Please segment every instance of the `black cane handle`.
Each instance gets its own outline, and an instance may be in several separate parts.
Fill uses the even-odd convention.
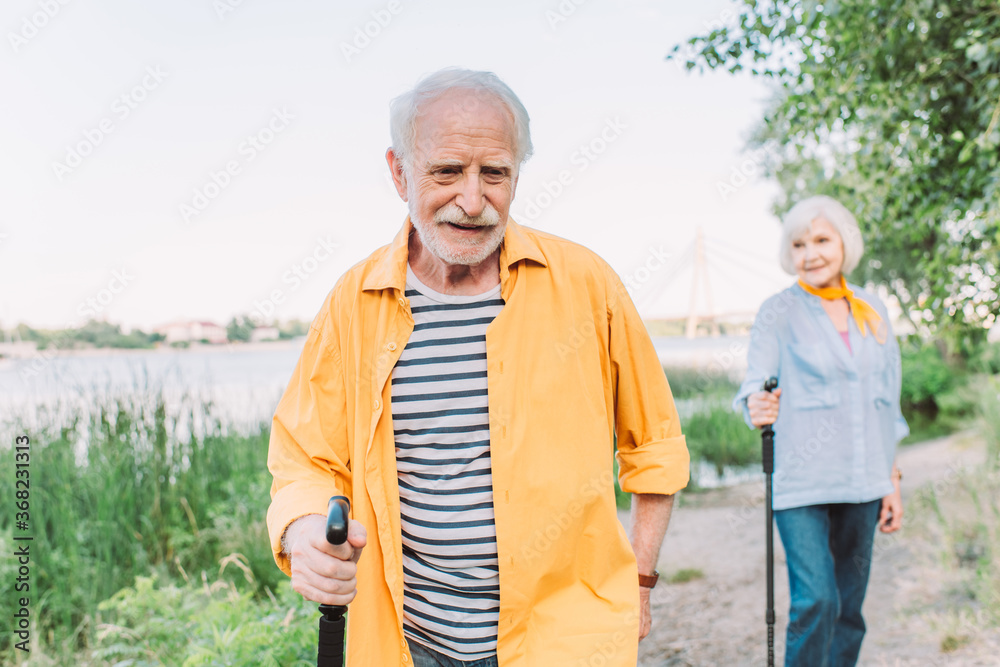
[[[350,505],[349,499],[343,496],[332,496],[328,503],[328,513],[326,529],[326,538],[328,542],[334,545],[338,545],[342,544],[347,540]]]
[[[767,424],[761,428],[762,436],[762,455],[763,469],[766,475],[774,472],[774,449],[773,444],[774,432],[771,424]],[[764,384],[763,389],[769,393],[778,387],[778,381],[776,377],[769,377]]]

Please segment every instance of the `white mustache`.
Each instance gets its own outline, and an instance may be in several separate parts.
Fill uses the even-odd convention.
[[[486,227],[498,225],[500,221],[499,214],[494,207],[489,204],[479,216],[471,217],[466,214],[460,207],[455,204],[449,204],[435,212],[434,223],[449,223],[463,226],[474,227]]]

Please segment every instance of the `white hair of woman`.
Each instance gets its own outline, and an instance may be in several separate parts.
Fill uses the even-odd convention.
[[[528,113],[519,99],[509,87],[492,72],[467,70],[456,68],[445,68],[425,77],[412,89],[393,99],[390,105],[390,130],[393,150],[408,168],[409,160],[414,150],[416,123],[423,105],[438,98],[452,89],[467,90],[495,97],[511,114],[515,131],[514,157],[519,165],[529,158],[533,151],[530,135]]]
[[[844,257],[841,273],[847,275],[856,268],[864,252],[864,245],[861,232],[855,217],[849,210],[833,198],[823,195],[816,195],[803,200],[794,205],[784,216],[780,250],[780,263],[786,274],[797,275],[791,255],[792,245],[795,240],[802,237],[811,227],[813,221],[820,218],[829,222],[839,235],[843,243]]]

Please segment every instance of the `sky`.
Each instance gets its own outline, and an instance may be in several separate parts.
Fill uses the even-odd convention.
[[[449,66],[495,71],[516,93],[529,111],[535,155],[523,166],[511,213],[514,220],[583,244],[604,257],[623,278],[644,318],[683,317],[692,305],[692,251],[698,229],[703,233],[709,290],[694,293],[695,311],[722,313],[753,313],[765,298],[793,281],[777,267],[778,222],[770,212],[778,188],[764,179],[746,143],[772,93],[760,82],[724,73],[691,73],[664,58],[675,44],[733,17],[734,3],[711,0],[697,3],[593,0],[518,0],[502,3],[384,1],[343,3],[248,0],[182,0],[138,3],[121,0],[6,0],[0,14],[0,329],[24,322],[36,327],[76,326],[93,317],[147,330],[180,318],[224,322],[238,313],[283,320],[312,318],[341,273],[393,238],[407,215],[385,167],[389,101],[431,72]]]

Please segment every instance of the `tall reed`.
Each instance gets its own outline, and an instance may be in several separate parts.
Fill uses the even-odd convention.
[[[98,399],[91,410],[80,409],[62,423],[51,423],[31,432],[31,512],[29,533],[34,535],[32,559],[32,610],[42,642],[71,641],[86,645],[99,603],[135,581],[136,576],[156,573],[175,578],[182,569],[190,573],[217,568],[219,559],[236,551],[247,559],[262,596],[283,578],[272,561],[264,524],[270,479],[266,469],[268,430],[264,424],[242,433],[234,432],[217,417],[212,405],[190,397],[168,401],[163,392],[136,392],[130,395]],[[11,512],[0,514],[0,549],[7,554],[12,546]],[[13,497],[13,475],[1,475],[0,497]],[[7,571],[10,559],[1,559],[0,576],[4,585],[13,580]]]

